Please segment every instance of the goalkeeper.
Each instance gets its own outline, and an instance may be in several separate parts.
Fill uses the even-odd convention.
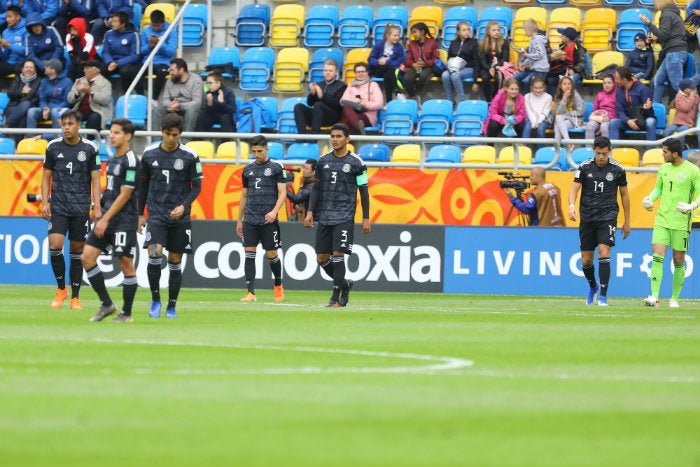
[[[659,294],[662,278],[664,257],[669,245],[673,251],[674,272],[671,298],[668,305],[672,308],[679,308],[678,300],[685,277],[685,253],[688,248],[691,224],[691,214],[698,206],[700,191],[700,168],[682,158],[682,145],[678,139],[668,138],[662,145],[664,164],[660,166],[654,190],[642,200],[643,207],[651,212],[655,199],[662,198],[655,218],[652,239],[651,295],[644,299],[644,305],[655,307],[659,305]]]

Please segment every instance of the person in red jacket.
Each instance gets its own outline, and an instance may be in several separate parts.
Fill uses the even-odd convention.
[[[435,74],[433,68],[437,59],[439,59],[439,44],[432,36],[429,29],[426,24],[422,22],[418,22],[411,27],[410,31],[413,38],[409,43],[404,65],[406,69],[406,73],[402,79],[402,83],[404,88],[410,97],[415,96],[425,85],[431,77]]]

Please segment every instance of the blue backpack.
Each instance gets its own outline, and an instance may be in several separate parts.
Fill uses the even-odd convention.
[[[272,117],[262,101],[257,98],[254,98],[249,101],[243,103],[238,111],[237,132],[242,133],[259,133],[262,126],[269,127],[275,123],[272,121]]]

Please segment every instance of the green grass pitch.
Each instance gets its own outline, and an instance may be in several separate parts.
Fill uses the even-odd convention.
[[[177,320],[147,318],[148,290],[138,290],[134,323],[87,322],[99,305],[90,287],[82,288],[83,311],[49,309],[54,290],[48,287],[0,286],[0,464],[4,466],[243,466],[248,467],[413,466],[700,466],[700,300],[681,300],[681,310],[644,308],[640,299],[610,298],[609,308],[585,307],[582,297],[533,297],[376,293],[363,292],[359,283],[346,309],[325,309],[329,292],[288,291],[285,303],[273,304],[271,290],[259,290],[257,304],[240,304],[241,290],[182,290]],[[121,289],[113,289],[112,296],[121,302]]]

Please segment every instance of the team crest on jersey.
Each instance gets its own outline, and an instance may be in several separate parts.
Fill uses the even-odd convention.
[[[52,43],[52,39],[51,38],[47,38],[46,40],[45,38],[45,42],[46,44],[50,44]]]
[[[78,161],[83,162],[87,160],[87,154],[83,151],[79,151],[79,152],[77,156]]]
[[[606,177],[606,180],[610,182],[613,181],[614,176],[613,175],[613,174],[609,172],[608,174],[607,172],[605,179]]]
[[[264,171],[264,175],[266,176],[270,176],[272,174],[272,170],[270,168],[266,168]]]
[[[123,45],[127,45],[128,41],[125,37],[123,40],[122,38],[121,44]]]
[[[184,163],[182,159],[176,159],[174,163],[174,169],[177,170],[182,170],[184,167]]]
[[[684,179],[684,175],[683,173],[679,173],[678,176],[678,180],[682,180]]]
[[[344,164],[342,168],[342,171],[345,173],[349,173],[351,169],[349,164]]]
[[[121,166],[119,165],[115,165],[113,171],[114,171],[114,175],[116,176],[120,175],[121,170]]]

